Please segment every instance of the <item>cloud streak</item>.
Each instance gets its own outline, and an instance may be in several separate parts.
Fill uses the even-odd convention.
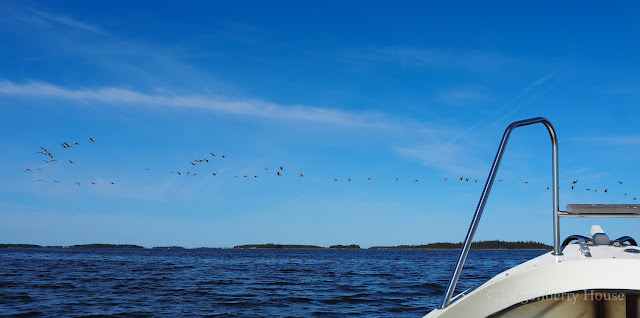
[[[153,95],[122,88],[108,87],[93,89],[69,89],[48,83],[38,82],[30,82],[21,84],[5,80],[0,82],[0,95],[36,98],[71,100],[77,102],[95,102],[118,105],[122,104],[143,106],[201,110],[235,115],[322,123],[346,126],[354,126],[376,128],[391,128],[388,118],[382,114],[371,112],[359,113],[333,109],[302,105],[286,106],[255,99],[234,99],[216,96],[198,95]]]
[[[97,26],[84,23],[68,17],[66,16],[60,16],[52,14],[34,10],[33,13],[39,17],[43,18],[49,21],[58,23],[74,29],[95,33],[103,35],[107,35],[102,29]]]

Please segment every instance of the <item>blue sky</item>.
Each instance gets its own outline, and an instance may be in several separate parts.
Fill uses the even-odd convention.
[[[479,3],[253,1],[182,3],[85,2],[0,1],[0,129],[3,154],[0,158],[0,242],[63,245],[87,243],[130,243],[148,246],[171,245],[225,247],[246,243],[398,245],[463,240],[504,129],[512,121],[539,116],[548,117],[559,132],[561,207],[569,203],[634,203],[633,197],[640,197],[637,163],[640,155],[638,127],[640,28],[637,3],[539,2],[527,5],[509,2]],[[501,170],[475,239],[532,240],[552,243],[550,175],[550,145],[545,128],[540,125],[518,129],[511,138]],[[588,233],[590,224],[600,224],[614,236],[639,236],[636,220],[562,219],[562,236]],[[45,163],[40,146],[55,154],[57,162]],[[190,164],[206,157],[210,162]],[[63,150],[63,141],[74,146]]]

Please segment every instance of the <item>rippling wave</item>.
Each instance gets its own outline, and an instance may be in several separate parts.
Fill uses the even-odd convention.
[[[0,315],[11,317],[315,317],[420,317],[436,307],[440,302],[459,251],[409,250],[192,250],[48,249],[0,249]],[[474,251],[470,254],[458,285],[459,291],[478,286],[501,271],[539,255],[545,251]]]

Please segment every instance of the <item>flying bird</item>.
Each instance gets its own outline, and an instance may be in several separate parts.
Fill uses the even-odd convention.
[[[278,169],[283,170],[284,166],[280,166],[280,168]]]
[[[629,193],[624,193],[624,196],[627,196],[628,194]]]
[[[147,171],[148,171],[151,169],[149,168],[144,169]]]
[[[445,181],[447,181],[449,179],[445,177],[444,180]]]
[[[111,185],[112,183],[112,185],[116,183],[114,182],[110,182]]]
[[[76,161],[69,160],[70,164],[74,164],[75,162]]]
[[[460,178],[460,180],[461,182],[464,178],[462,175]]]
[[[575,186],[571,186],[571,189],[575,189]]]
[[[221,155],[222,158],[226,158],[226,155]]]
[[[588,188],[585,190],[589,191],[592,189]]]
[[[27,168],[23,171],[25,172],[30,171],[33,171],[31,169]]]
[[[619,184],[622,184],[622,181],[618,181]]]
[[[74,184],[80,185],[80,183],[76,181]]]
[[[253,178],[258,178],[258,176],[254,175]]]
[[[604,192],[607,193],[608,191],[608,189],[605,189]]]
[[[96,141],[97,140],[90,137],[89,140],[90,138],[90,142],[92,142],[92,143]]]
[[[572,180],[572,184],[577,184],[578,183],[578,179],[577,179],[573,181]]]
[[[78,142],[74,142],[74,145],[79,145],[79,143]]]
[[[217,172],[213,172],[212,175],[215,176],[217,175]]]
[[[477,180],[473,180],[474,183],[477,183]]]
[[[58,180],[54,180],[55,183],[60,183],[60,181]]]
[[[333,181],[334,182],[338,181],[338,179],[334,178]]]
[[[502,179],[497,180],[500,182],[501,182],[504,180]]]
[[[524,181],[524,184],[528,184],[528,181]]]
[[[398,178],[394,178],[394,181],[398,181],[400,179]]]
[[[41,179],[36,180],[39,182],[40,182],[44,181]]]
[[[279,176],[283,175],[281,174],[278,170],[276,174]]]
[[[549,189],[548,185],[546,188],[545,186],[545,190],[548,190]]]
[[[299,177],[303,177],[304,175],[301,173],[298,174]]]
[[[367,181],[369,181],[373,178],[369,177],[368,176]]]
[[[264,170],[268,171],[270,169],[268,168],[264,168]]]
[[[419,182],[419,180],[417,179],[415,179],[414,182],[415,183]]]
[[[38,171],[42,171],[44,167],[41,167],[36,169],[40,170]]]
[[[464,179],[467,181],[469,181],[471,179],[468,177]]]
[[[95,182],[91,182],[91,184],[95,185],[96,183]]]
[[[347,178],[346,181],[351,181],[351,179],[349,178]]]

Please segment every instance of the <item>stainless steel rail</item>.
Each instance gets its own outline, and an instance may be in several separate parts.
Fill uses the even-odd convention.
[[[558,174],[558,145],[556,133],[552,125],[546,118],[540,117],[533,118],[514,122],[507,127],[505,131],[484,188],[469,229],[461,250],[460,255],[439,309],[444,309],[449,305],[466,259],[477,228],[493,184],[510,136],[514,129],[523,126],[539,123],[544,124],[549,132],[551,138],[552,146],[553,209],[554,255],[562,255],[560,242],[559,219],[559,197]]]

